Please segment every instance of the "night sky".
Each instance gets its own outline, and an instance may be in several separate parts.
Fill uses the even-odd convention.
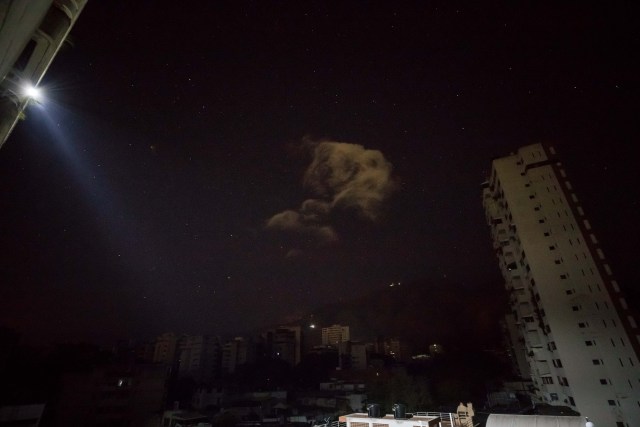
[[[639,248],[637,154],[640,31],[631,2],[522,6],[513,2],[466,5],[455,2],[366,2],[202,1],[180,2],[90,0],[42,84],[48,94],[41,105],[31,107],[0,153],[0,324],[19,330],[25,340],[77,339],[107,341],[120,337],[151,337],[166,331],[226,334],[295,319],[313,308],[362,295],[393,282],[442,278],[473,287],[501,280],[482,209],[480,185],[490,169],[490,160],[537,141],[554,143],[620,283],[639,304]]]

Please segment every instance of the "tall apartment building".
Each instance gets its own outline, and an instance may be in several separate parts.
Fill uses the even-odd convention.
[[[176,361],[178,355],[177,353],[179,346],[180,337],[174,333],[168,332],[161,335],[156,339],[153,358],[153,362],[168,365],[173,365]]]
[[[333,326],[327,327],[322,328],[322,345],[336,345],[342,342],[345,342],[350,340],[349,326],[343,326],[339,324],[334,324]]]
[[[341,342],[338,346],[339,367],[342,369],[361,370],[365,370],[368,366],[367,349],[365,343],[359,342],[348,341],[346,342]]]
[[[255,359],[255,348],[254,343],[242,337],[235,337],[234,339],[227,342],[222,346],[222,355],[221,368],[223,374],[233,374],[236,370],[238,366],[253,362]]]
[[[221,363],[222,351],[220,341],[217,336],[201,335],[184,337],[180,343],[178,351],[179,359],[178,373],[180,377],[188,376],[199,382],[208,382],[219,376]]]
[[[267,350],[272,358],[280,359],[288,363],[292,366],[299,364],[301,360],[302,334],[300,326],[282,326],[272,330],[268,331],[265,335],[267,343]]]
[[[408,353],[406,343],[402,342],[398,337],[385,338],[379,337],[378,340],[378,352],[387,356],[389,356],[397,360],[403,360]]]
[[[0,148],[6,140],[20,118],[31,99],[28,88],[37,86],[45,74],[85,5],[87,0],[8,0],[0,1]]]
[[[508,156],[493,160],[490,178],[483,185],[483,203],[506,288],[509,292],[511,312],[506,321],[515,338],[524,346],[526,353],[520,360],[520,371],[531,375],[537,400],[551,404],[571,406],[599,426],[631,427],[640,425],[640,330],[612,273],[611,269],[563,167],[553,147],[536,144],[523,147]]]

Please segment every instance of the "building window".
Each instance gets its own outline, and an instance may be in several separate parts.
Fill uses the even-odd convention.
[[[593,346],[594,344],[595,343],[591,340],[586,340],[585,343],[586,346]]]
[[[561,276],[560,274],[560,279],[564,280],[567,279],[567,275],[566,274],[562,274]]]
[[[616,405],[615,400],[608,400],[608,405],[610,406],[614,406]]]
[[[553,384],[553,380],[552,377],[542,377],[542,380],[543,384]]]
[[[54,40],[61,38],[71,25],[69,18],[59,7],[51,7],[49,11],[43,20],[40,26],[40,29],[47,34]]]
[[[615,292],[619,293],[620,291],[620,289],[618,285],[616,280],[612,280],[611,283],[611,284]]]
[[[603,379],[603,378],[599,380],[601,385],[608,385],[608,383],[607,379]]]
[[[585,328],[587,327],[587,323],[583,322],[579,322],[578,324],[579,328]]]
[[[600,359],[593,359],[592,362],[593,365],[600,365],[602,364]]]
[[[571,406],[575,406],[575,402],[572,396],[568,396],[569,401]]]
[[[25,70],[34,51],[37,44],[32,38],[27,44],[18,58],[14,64],[14,67],[16,70],[21,72]]]
[[[572,311],[580,311],[581,307],[579,305],[576,305],[572,306]]]
[[[549,250],[553,250],[552,251],[556,249],[557,248],[553,245],[551,246],[549,246]]]

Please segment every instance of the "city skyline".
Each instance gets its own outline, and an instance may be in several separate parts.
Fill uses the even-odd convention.
[[[157,8],[150,2],[93,2],[89,2],[71,33],[73,43],[60,52],[42,83],[46,100],[30,108],[0,152],[3,239],[0,266],[3,276],[0,323],[20,331],[27,340],[83,339],[108,340],[124,336],[154,336],[166,331],[230,333],[293,320],[329,302],[347,300],[397,282],[444,278],[471,287],[501,280],[486,229],[479,190],[492,158],[537,141],[554,143],[616,274],[632,301],[638,301],[635,242],[640,236],[636,220],[638,203],[633,150],[636,65],[630,65],[637,30],[623,6],[602,11],[591,6],[515,9],[484,6],[428,5],[381,6],[229,3],[194,2],[189,8]]]

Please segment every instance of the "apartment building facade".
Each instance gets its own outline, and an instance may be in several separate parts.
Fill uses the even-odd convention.
[[[331,345],[335,346],[342,342],[350,341],[350,335],[349,326],[342,325],[338,324],[333,325],[328,327],[322,327],[322,345]]]
[[[599,425],[628,427],[640,425],[640,330],[569,179],[553,147],[535,143],[521,148],[515,153],[493,160],[490,178],[483,185],[483,203],[499,264],[510,298],[510,311],[505,320],[512,339],[519,344],[512,350],[523,354],[517,354],[518,370],[523,376],[530,375],[534,385],[535,399],[554,405],[569,406]]]

